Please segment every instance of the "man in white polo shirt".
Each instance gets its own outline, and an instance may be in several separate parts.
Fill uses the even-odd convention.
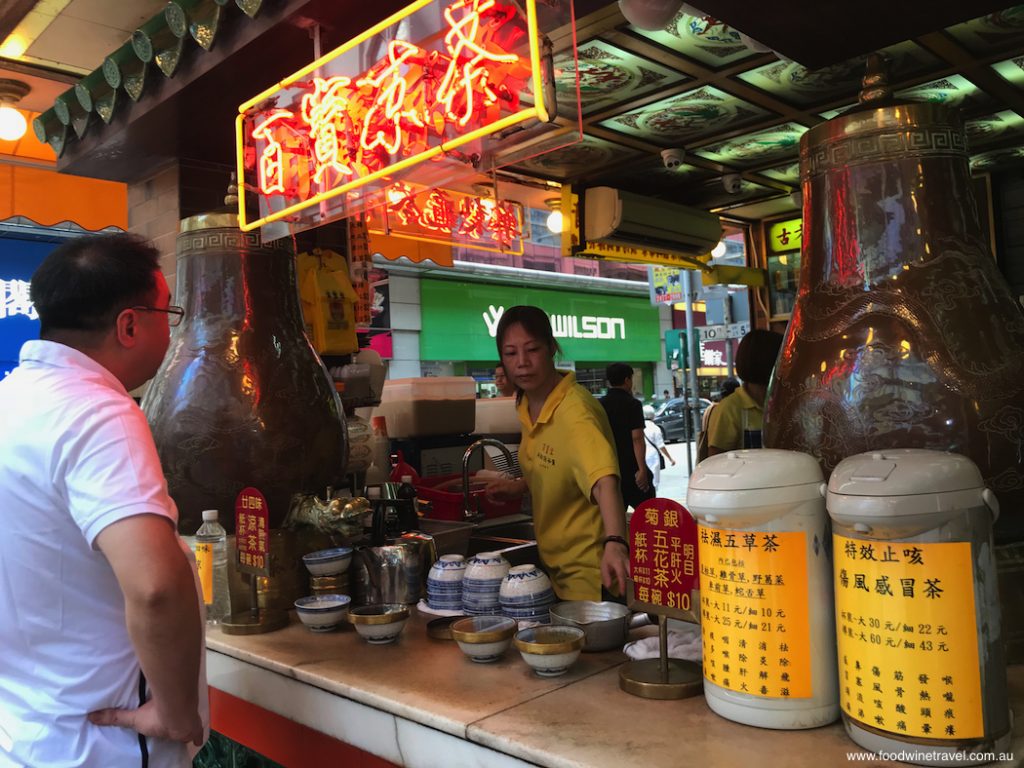
[[[41,339],[23,345],[19,365],[0,385],[0,641],[0,767],[179,768],[190,765],[189,747],[201,744],[205,733],[200,708],[207,708],[200,664],[202,627],[193,569],[176,529],[177,510],[169,495],[146,419],[128,392],[153,377],[168,347],[170,324],[177,324],[184,312],[170,305],[170,292],[160,269],[158,251],[137,237],[122,234],[77,238],[52,251],[32,277],[31,296],[41,322]]]

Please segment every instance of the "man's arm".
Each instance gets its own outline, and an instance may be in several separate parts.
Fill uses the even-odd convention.
[[[631,430],[631,436],[634,455],[637,463],[637,471],[635,477],[637,487],[641,490],[645,490],[649,487],[648,472],[646,464],[646,447],[643,428]]]
[[[89,720],[95,724],[128,727],[144,735],[202,745],[203,729],[198,710],[198,691],[202,630],[196,589],[191,567],[180,545],[170,520],[153,514],[142,514],[120,520],[104,528],[96,538],[96,544],[111,565],[125,599],[127,629],[152,695],[151,700],[138,709],[109,709],[89,714]]]

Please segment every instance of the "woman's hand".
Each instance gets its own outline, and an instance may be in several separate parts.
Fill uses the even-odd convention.
[[[526,482],[521,478],[512,479],[501,478],[490,481],[485,487],[484,492],[486,499],[491,502],[505,502],[514,500],[522,497],[526,490]]]
[[[627,547],[620,542],[610,541],[605,544],[604,551],[601,562],[601,572],[603,585],[610,591],[619,595],[624,595],[626,590],[626,579],[629,573],[629,560]],[[617,592],[614,587],[616,583],[618,587]]]

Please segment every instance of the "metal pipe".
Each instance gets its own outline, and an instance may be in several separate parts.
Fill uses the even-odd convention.
[[[462,483],[464,516],[466,520],[474,519],[479,514],[471,509],[471,499],[469,487],[469,462],[474,452],[478,449],[488,445],[498,448],[503,454],[510,467],[514,462],[511,452],[501,441],[491,438],[481,438],[470,445],[464,454],[462,462]]]

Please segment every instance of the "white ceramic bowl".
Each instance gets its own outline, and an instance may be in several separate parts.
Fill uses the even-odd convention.
[[[480,552],[468,561],[464,578],[472,580],[482,581],[501,580],[509,572],[511,565],[497,552]]]
[[[348,595],[336,594],[322,594],[300,598],[294,603],[298,617],[312,632],[331,632],[342,624],[349,609],[351,599]]]
[[[517,622],[510,618],[499,616],[474,616],[457,620],[451,626],[451,635],[465,654],[474,662],[484,663],[496,661],[509,647],[517,628]]]
[[[346,572],[351,562],[353,551],[351,547],[338,547],[313,552],[303,555],[302,559],[308,571],[314,576],[330,576],[339,575]]]
[[[499,595],[502,599],[519,598],[525,598],[540,595],[552,589],[552,584],[546,574],[535,565],[519,565],[511,568],[501,583]]]
[[[521,630],[514,636],[514,643],[525,661],[538,675],[548,677],[564,674],[579,657],[584,642],[584,630],[575,627],[561,626],[548,626]]]
[[[466,570],[467,566],[464,556],[456,554],[450,554],[448,555],[443,555],[434,563],[429,572],[428,577],[436,581],[447,581],[456,582],[462,580]]]
[[[377,604],[350,609],[348,619],[354,626],[358,634],[372,644],[384,644],[394,642],[401,633],[409,617],[409,611],[407,606],[400,604]]]

